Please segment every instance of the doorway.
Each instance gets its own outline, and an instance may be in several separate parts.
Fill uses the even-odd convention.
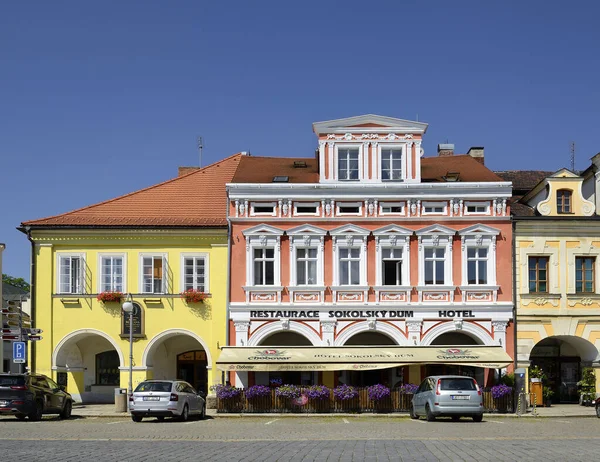
[[[207,363],[206,352],[202,350],[194,350],[177,355],[177,375],[178,379],[183,380],[191,384],[197,391],[201,391],[207,394]]]

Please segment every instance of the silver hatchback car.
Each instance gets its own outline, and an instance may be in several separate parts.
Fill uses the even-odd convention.
[[[204,393],[198,392],[187,382],[178,380],[147,380],[138,385],[129,399],[130,412],[133,422],[140,422],[145,417],[157,417],[160,421],[166,417],[173,417],[185,421],[192,415],[198,415],[204,420],[206,413],[206,403]]]
[[[461,416],[471,417],[476,422],[481,422],[483,417],[483,398],[482,393],[477,383],[473,378],[464,376],[430,376],[423,381],[412,397],[411,418],[416,419],[424,415],[428,421],[432,421],[439,416],[450,416],[454,420],[459,420]]]

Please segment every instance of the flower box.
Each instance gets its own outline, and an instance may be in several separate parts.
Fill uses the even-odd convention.
[[[188,304],[193,303],[203,303],[206,298],[208,298],[208,294],[194,289],[189,289],[180,293],[181,298]]]
[[[97,300],[103,303],[116,302],[120,302],[123,297],[123,293],[114,291],[108,291],[104,292],[98,293]]]

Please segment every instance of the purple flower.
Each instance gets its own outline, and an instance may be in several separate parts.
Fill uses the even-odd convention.
[[[330,389],[323,385],[313,385],[309,387],[305,390],[306,396],[311,399],[328,399],[330,396]]]
[[[385,386],[380,384],[376,384],[369,387],[367,389],[368,396],[370,400],[377,401],[390,396],[390,389]]]
[[[334,397],[338,400],[349,400],[358,397],[358,392],[355,387],[344,384],[338,386],[333,389]]]
[[[276,396],[279,397],[293,399],[300,397],[301,391],[299,387],[295,385],[285,384],[287,385],[282,385],[277,388],[275,392]]]
[[[236,397],[240,395],[243,389],[239,389],[229,385],[216,384],[218,385],[214,385],[209,388],[213,391],[215,391],[218,399],[227,399]]]
[[[409,383],[407,383],[399,387],[400,393],[409,394],[414,394],[418,388],[418,385]]]
[[[500,398],[504,396],[512,393],[513,389],[512,387],[502,384],[500,384],[495,386],[491,387],[491,391],[493,399],[494,398]]]
[[[263,385],[254,385],[245,390],[245,395],[247,399],[252,399],[262,397],[270,396],[271,392],[270,387]]]

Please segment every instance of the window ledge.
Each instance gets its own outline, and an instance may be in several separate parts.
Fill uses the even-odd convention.
[[[380,285],[376,286],[372,286],[375,291],[403,291],[410,290],[412,291],[413,286],[409,285]]]
[[[418,291],[454,291],[457,287],[458,286],[450,285],[424,285],[420,286],[416,286],[415,289]]]
[[[361,291],[367,290],[371,287],[368,285],[334,285],[330,286],[331,290],[333,290],[337,291],[339,290],[352,291],[352,290]]]
[[[487,290],[497,290],[501,287],[498,285],[461,285],[459,287],[461,291],[468,291]]]
[[[325,290],[327,286],[323,285],[298,285],[294,286],[289,286],[287,287],[289,291],[318,291]]]
[[[279,291],[283,290],[283,286],[279,286],[271,285],[268,286],[263,285],[259,286],[242,286],[243,291],[252,291],[256,292],[261,291]]]

